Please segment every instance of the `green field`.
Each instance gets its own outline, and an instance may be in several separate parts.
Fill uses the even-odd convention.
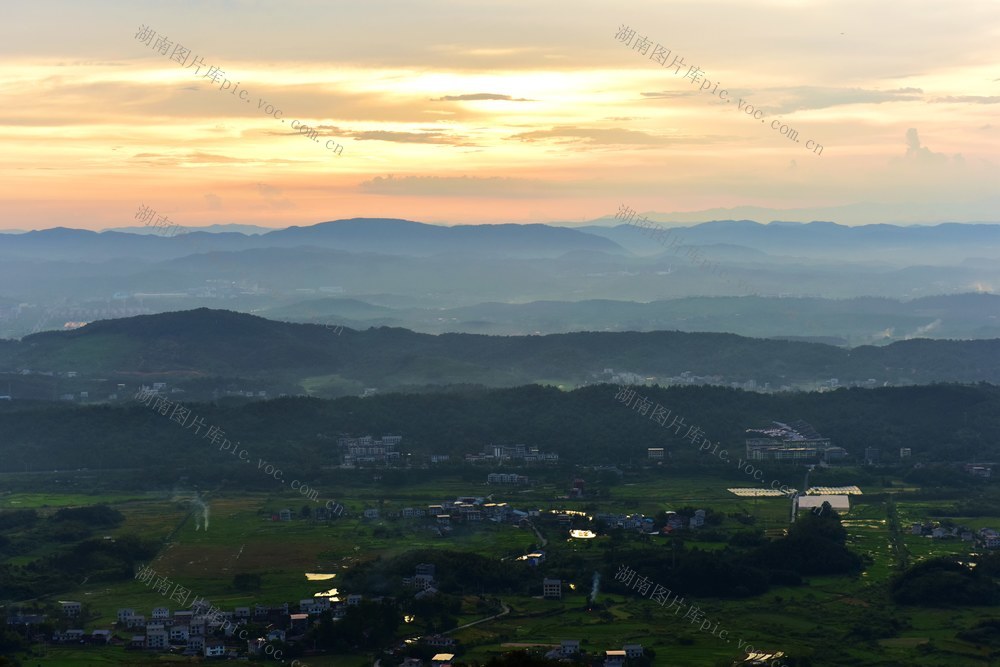
[[[592,571],[602,564],[610,539],[570,540],[565,529],[543,522],[548,562],[579,559],[584,565],[561,601],[527,597],[503,597],[511,611],[508,615],[456,632],[464,658],[483,660],[523,644],[556,645],[563,639],[580,639],[585,650],[598,653],[635,641],[657,652],[656,665],[727,665],[742,653],[739,644],[811,656],[814,665],[988,665],[988,650],[957,640],[955,634],[997,614],[993,609],[897,608],[886,602],[886,582],[898,569],[899,556],[891,547],[886,496],[862,496],[844,518],[850,548],[872,560],[860,577],[816,577],[799,587],[776,587],[764,595],[741,600],[687,599],[687,605],[697,605],[715,628],[729,631],[725,640],[641,596],[599,593],[597,601],[611,603],[604,613],[585,609]],[[297,509],[309,503],[296,495],[216,494],[205,497],[210,509],[209,529],[196,529],[188,504],[167,498],[124,493],[99,496],[19,493],[1,498],[3,508],[55,508],[106,502],[122,512],[127,520],[115,531],[169,539],[149,566],[221,608],[296,601],[337,585],[337,580],[309,582],[305,572],[341,573],[362,560],[391,558],[412,549],[444,548],[495,557],[516,556],[534,547],[537,539],[531,530],[486,522],[443,539],[410,520],[344,518],[329,524],[301,520],[271,521],[271,513],[286,507]],[[356,514],[366,507],[380,507],[384,513],[467,495],[493,495],[493,499],[522,509],[633,512],[649,515],[686,506],[709,508],[721,514],[749,513],[757,526],[778,535],[788,522],[789,501],[781,498],[742,499],[724,490],[734,484],[707,477],[682,478],[657,471],[656,476],[630,476],[610,489],[610,499],[560,500],[566,489],[554,484],[504,489],[452,479],[382,489],[359,477],[356,487],[342,490],[349,510]],[[109,627],[120,606],[147,611],[156,606],[178,605],[133,580],[110,585],[82,585],[58,597],[85,601],[97,618],[88,628]],[[897,537],[911,562],[934,555],[970,553],[971,543],[909,535],[910,522],[927,520],[928,502],[907,500],[907,494],[894,489],[901,532]],[[73,650],[49,648],[47,656],[33,656],[30,664],[161,664],[169,658],[141,658],[122,649]],[[886,623],[892,617],[903,624],[893,636],[843,641],[844,636]],[[251,593],[234,590],[231,577],[244,572],[262,574],[262,589]],[[365,656],[308,658],[309,665],[364,664]],[[954,520],[973,527],[1000,526],[1000,516]],[[747,529],[728,516],[715,530],[725,536]],[[691,541],[687,544],[705,550],[726,548],[725,541]],[[475,606],[467,605],[459,617],[460,624],[477,620]],[[654,535],[650,544],[662,543],[667,554],[667,539]],[[880,495],[885,489],[863,489]]]

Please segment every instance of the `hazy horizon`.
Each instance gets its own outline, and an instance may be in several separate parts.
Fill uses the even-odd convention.
[[[917,6],[897,0],[881,6],[896,28],[888,33],[861,2],[637,3],[626,12],[596,3],[433,2],[415,15],[395,0],[341,7],[300,0],[275,9],[248,0],[198,8],[139,2],[122,9],[108,0],[81,5],[57,0],[7,8],[6,34],[0,48],[5,156],[0,168],[0,229],[128,227],[140,202],[187,228],[228,222],[280,228],[296,222],[365,217],[406,218],[436,224],[558,222],[581,224],[626,205],[684,221],[709,212],[782,211],[771,219],[823,219],[845,224],[990,220],[998,209],[997,40],[1000,4],[979,1],[950,6]],[[706,89],[652,59],[658,44],[713,85]],[[170,58],[178,44],[202,59],[199,72]],[[798,144],[769,126],[778,120],[802,135]],[[296,123],[316,128],[317,137],[297,136]],[[223,71],[216,85],[204,78],[210,65]],[[146,43],[135,37],[143,25],[157,34]],[[711,93],[722,85],[729,98]],[[719,12],[731,20],[708,20]],[[633,29],[636,42],[622,42]]]

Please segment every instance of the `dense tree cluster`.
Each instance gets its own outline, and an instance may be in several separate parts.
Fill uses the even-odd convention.
[[[624,564],[672,591],[697,597],[741,598],[763,594],[773,585],[801,585],[806,575],[850,574],[860,570],[862,562],[860,557],[845,547],[846,533],[837,514],[826,503],[823,514],[804,513],[790,528],[787,536],[771,541],[764,540],[759,532],[740,532],[726,549],[706,551],[696,548],[689,548],[676,538],[668,550],[656,550],[633,547],[609,555],[609,562],[604,574],[612,581],[619,566]],[[615,583],[623,592],[628,588]]]
[[[950,557],[941,557],[927,560],[914,565],[893,579],[890,585],[891,596],[897,603],[904,604],[937,607],[979,605],[996,605],[1000,600],[996,585],[988,574]]]
[[[338,457],[337,434],[403,434],[404,448],[417,462],[430,453],[460,455],[480,450],[486,444],[524,442],[558,454],[566,463],[620,463],[646,461],[646,447],[668,447],[672,467],[713,465],[720,476],[745,480],[744,473],[706,457],[696,446],[615,400],[615,387],[603,384],[570,392],[536,386],[458,394],[390,394],[362,399],[283,399],[247,404],[222,403],[188,405],[208,424],[218,427],[248,451],[252,462],[280,460],[285,469],[315,470],[315,462]],[[868,446],[881,447],[887,458],[901,446],[911,447],[914,455],[905,464],[1000,459],[1000,386],[933,385],[920,387],[838,391],[826,393],[763,395],[713,387],[645,388],[639,392],[684,418],[686,425],[700,427],[712,442],[728,443],[731,458],[739,457],[747,428],[764,426],[775,420],[804,419],[859,460]],[[96,469],[143,468],[142,483],[175,480],[179,471],[193,479],[226,480],[243,488],[257,488],[269,482],[252,466],[237,466],[203,438],[149,408],[137,405],[76,407],[45,403],[23,404],[0,405],[0,431],[6,435],[0,447],[0,466],[10,470],[43,470],[51,467]],[[941,480],[939,472],[918,469],[908,473],[915,482]],[[977,482],[955,471],[945,478],[964,485]],[[798,476],[801,470],[773,465],[775,475]],[[325,473],[335,483],[338,471]],[[406,481],[399,475],[385,484]]]
[[[841,574],[861,571],[862,559],[845,547],[846,531],[841,524],[839,515],[831,509],[829,503],[824,503],[820,513],[805,512],[790,528],[787,536],[759,547],[749,558],[753,562],[769,569],[790,571],[805,575],[818,575]]]
[[[349,607],[344,617],[337,622],[333,622],[330,612],[323,612],[319,624],[312,629],[309,634],[319,648],[337,653],[351,652],[359,650],[374,650],[392,643],[396,630],[400,623],[401,617],[397,604],[388,600],[378,603],[363,600],[359,605]]]
[[[92,581],[114,581],[132,578],[136,563],[153,557],[159,546],[158,542],[130,534],[108,539],[91,537],[95,531],[117,526],[124,520],[121,513],[104,505],[62,509],[43,520],[34,510],[0,511],[0,558],[45,553],[26,563],[16,565],[8,563],[0,564],[0,599],[27,599],[50,593],[72,589],[86,576]]]

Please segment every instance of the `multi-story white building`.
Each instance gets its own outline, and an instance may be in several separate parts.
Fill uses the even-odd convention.
[[[153,650],[162,650],[169,647],[169,633],[163,628],[151,630],[147,629],[146,636],[146,648]]]
[[[63,615],[69,617],[78,617],[82,610],[82,603],[75,601],[59,601]]]
[[[528,483],[528,477],[516,474],[517,473],[490,473],[487,477],[487,482],[490,484],[508,484],[523,485]]]

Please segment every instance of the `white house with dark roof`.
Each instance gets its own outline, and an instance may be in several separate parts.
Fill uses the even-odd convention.
[[[146,648],[152,650],[166,650],[169,646],[169,633],[163,629],[155,629],[151,630],[147,629],[146,636]]]
[[[644,653],[642,645],[637,643],[632,643],[630,644],[625,644],[623,647],[627,658],[638,658],[643,657]]]
[[[204,643],[203,654],[206,657],[223,657],[225,654],[225,643],[219,640],[209,640]]]
[[[82,610],[82,603],[75,601],[58,601],[64,616],[71,617],[75,617],[79,616]]]
[[[626,652],[623,650],[607,650],[605,653],[604,667],[623,667],[626,656]]]

